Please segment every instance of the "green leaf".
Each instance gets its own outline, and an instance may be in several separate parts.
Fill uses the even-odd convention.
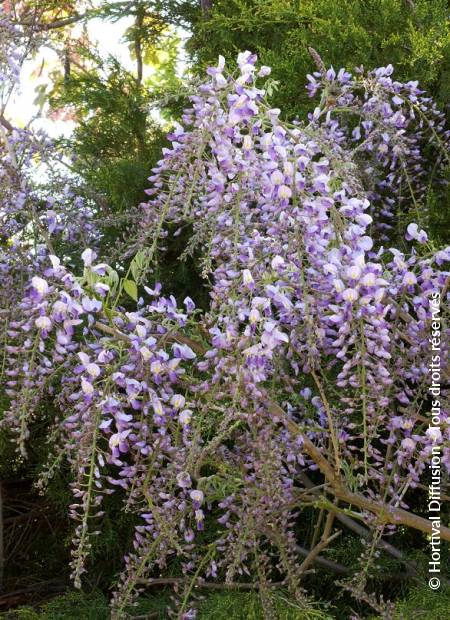
[[[109,266],[106,267],[107,272],[107,276],[103,278],[103,282],[109,286],[110,288],[110,292],[113,296],[115,292],[120,281],[120,279],[118,273],[113,269]]]
[[[84,271],[83,275],[84,281],[86,285],[92,288],[95,284],[101,280],[101,278],[89,268],[85,268]]]
[[[138,301],[138,291],[136,283],[132,280],[124,280],[123,287],[125,291],[134,301]]]
[[[111,323],[113,320],[114,316],[112,311],[109,307],[105,306],[104,305],[103,310],[105,314]]]
[[[132,261],[130,266],[130,270],[133,276],[135,282],[138,283],[145,271],[148,266],[146,256],[146,250],[139,250],[136,254]]]

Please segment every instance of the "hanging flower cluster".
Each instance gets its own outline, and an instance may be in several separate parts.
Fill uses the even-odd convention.
[[[12,23],[3,7],[0,7],[0,92],[2,96],[7,96],[11,85],[19,81],[21,61],[23,56],[21,48],[22,38],[22,33],[20,28]]]
[[[211,330],[213,347],[202,367],[212,369],[214,380],[224,379],[238,387],[241,372],[246,392],[262,397],[259,385],[284,371],[280,358],[287,360],[290,368],[284,370],[290,377],[329,367],[337,369],[336,385],[340,390],[341,414],[321,420],[334,435],[335,459],[339,460],[339,443],[345,436],[347,452],[353,447],[347,430],[354,429],[354,442],[364,437],[365,478],[369,474],[367,462],[372,440],[379,440],[379,423],[392,409],[392,400],[386,394],[393,388],[397,401],[406,404],[405,387],[395,393],[394,382],[414,381],[414,390],[428,379],[426,365],[420,363],[421,371],[401,377],[392,369],[398,355],[397,349],[410,344],[409,330],[414,328],[416,345],[407,355],[419,361],[429,343],[425,320],[430,317],[429,296],[433,290],[441,290],[449,274],[440,268],[449,259],[449,249],[422,260],[413,252],[407,263],[399,251],[374,248],[377,241],[371,234],[374,213],[364,181],[366,170],[358,165],[353,146],[354,130],[349,137],[347,124],[333,119],[327,101],[312,114],[312,126],[291,128],[279,120],[279,111],[268,108],[261,89],[253,85],[258,76],[254,56],[246,52],[237,59],[242,75],[224,82],[222,61],[210,71],[212,79],[193,100],[194,109],[186,114],[185,122],[195,128],[187,133],[179,126],[173,135],[173,149],[167,152],[151,180],[155,182],[157,197],[148,208],[158,227],[160,219],[178,222],[191,221],[194,229],[193,245],[199,242],[206,253],[205,268],[214,263],[214,281],[211,312],[215,326]],[[418,85],[391,83],[390,68],[375,71],[357,82],[345,71],[327,73],[328,82],[338,81],[344,91],[335,105],[355,106],[361,118],[371,118],[371,137],[365,136],[361,144],[367,152],[374,152],[381,171],[389,162],[380,158],[374,142],[392,124],[393,170],[397,154],[411,161],[408,150],[414,141],[417,160],[426,161],[419,145],[427,129],[432,137],[440,131],[442,141],[448,139],[433,105],[428,119],[423,101],[419,136],[405,132],[410,123],[391,120],[389,113],[375,113],[375,104],[384,110],[392,95],[389,88],[400,94],[408,90],[411,102],[417,101]],[[405,294],[411,298],[402,307],[411,320],[399,328],[404,332],[398,343],[398,309],[395,301]],[[405,236],[423,243],[427,234],[411,222]],[[363,83],[370,105],[351,93]],[[429,437],[423,433],[419,442],[426,454],[429,449]],[[425,288],[414,272],[423,270],[427,275]],[[236,367],[235,350],[242,351],[243,365]],[[417,326],[417,306],[422,306],[424,320]],[[362,428],[350,421],[356,412],[360,413]],[[199,152],[211,153],[204,164],[199,162]],[[384,460],[375,451],[373,467]],[[400,186],[393,177],[389,182],[389,188]],[[378,97],[368,98],[369,86]],[[399,95],[393,104],[400,106]]]
[[[316,72],[308,77],[308,90],[311,97],[320,91],[322,96],[321,103],[310,116],[311,122],[319,126],[325,123],[337,143],[345,142],[351,149],[351,154],[358,164],[371,204],[371,214],[376,209],[376,226],[384,241],[389,240],[389,233],[393,228],[393,215],[399,215],[411,203],[416,208],[433,182],[442,183],[442,172],[448,164],[448,152],[449,132],[445,127],[445,115],[437,109],[435,102],[420,89],[417,81],[402,83],[392,79],[393,67],[389,65],[364,74],[363,68],[357,69],[354,75],[343,70],[336,73],[333,68]],[[335,114],[345,114],[348,119],[344,126],[336,121]],[[421,216],[424,221],[427,217],[426,205],[421,205]]]
[[[227,74],[223,57],[195,95],[152,174],[149,196],[133,248],[138,251],[124,279],[88,249],[83,252],[84,276],[77,278],[53,255],[42,259],[43,269],[33,277],[8,332],[6,387],[11,403],[2,424],[15,434],[21,454],[46,391],[51,394],[57,411],[51,437],[55,452],[41,481],[42,485],[64,458],[73,470],[71,515],[76,522],[72,567],[75,584],[79,586],[94,535],[101,534],[104,494],[117,493],[137,520],[133,548],[128,554],[112,601],[113,619],[122,619],[149,575],[167,570],[175,558],[181,563],[186,586],[179,594],[178,618],[196,617],[190,599],[193,584],[221,576],[230,584],[244,574],[255,574],[262,590],[272,581],[283,581],[300,605],[307,605],[301,582],[309,560],[299,564],[296,529],[302,522],[305,506],[329,508],[331,499],[352,506],[380,538],[387,527],[401,523],[429,533],[428,521],[408,512],[408,489],[416,488],[436,445],[440,446],[442,462],[450,466],[450,423],[442,407],[432,428],[428,419],[429,346],[430,324],[435,318],[430,300],[439,292],[443,307],[448,287],[450,248],[435,251],[417,222],[408,222],[401,243],[390,226],[410,196],[403,191],[412,175],[416,202],[429,169],[425,141],[434,148],[448,139],[438,112],[413,83],[393,83],[389,66],[368,74],[327,71],[309,77],[311,94],[322,88],[322,100],[307,123],[288,123],[268,104],[265,81],[271,70],[257,66],[254,53],[239,53],[236,73]],[[200,248],[203,272],[211,284],[211,308],[201,315],[189,297],[180,306],[172,296],[162,297],[160,286],[138,288],[173,226],[193,228],[185,256]],[[322,549],[335,539],[330,518],[323,534]],[[441,352],[443,374],[447,351],[443,336]],[[381,246],[382,235],[399,248]],[[201,536],[208,525],[210,534],[207,545]]]

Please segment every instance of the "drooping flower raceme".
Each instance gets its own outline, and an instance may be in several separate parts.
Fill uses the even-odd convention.
[[[416,178],[419,195],[429,164],[421,146],[430,134],[436,142],[448,140],[440,116],[415,85],[392,82],[390,67],[366,74],[330,71],[309,77],[309,91],[339,89],[335,105],[324,98],[307,123],[286,123],[266,99],[263,80],[269,70],[257,67],[254,53],[240,53],[237,73],[227,74],[223,57],[191,100],[191,106],[169,136],[171,143],[153,171],[140,227],[130,248],[139,251],[122,279],[89,248],[83,250],[84,275],[77,278],[54,256],[42,256],[42,269],[32,277],[18,317],[9,328],[7,387],[11,403],[3,424],[15,434],[22,454],[40,402],[50,389],[59,412],[52,429],[56,449],[42,484],[62,457],[68,460],[73,472],[71,516],[77,521],[72,567],[76,585],[80,585],[93,535],[101,531],[104,494],[117,493],[137,519],[133,548],[127,555],[112,604],[114,618],[122,619],[146,575],[166,570],[176,555],[188,583],[178,614],[188,614],[189,580],[215,579],[219,573],[230,583],[256,567],[260,583],[282,577],[299,603],[304,603],[295,531],[303,517],[303,497],[311,492],[319,506],[323,491],[352,506],[377,534],[403,520],[397,507],[408,508],[408,489],[417,487],[436,441],[442,446],[442,461],[449,465],[449,421],[442,409],[437,429],[426,424],[430,309],[432,295],[447,296],[449,249],[431,250],[420,224],[410,221],[398,240],[391,225],[410,200],[402,180]],[[159,282],[139,289],[138,266],[149,269],[174,225],[193,227],[185,256],[200,250],[203,273],[210,281],[211,307],[202,315],[189,297],[182,304],[162,293]],[[206,546],[199,544],[199,533],[213,523],[214,540]],[[355,126],[342,108],[353,110],[361,122]],[[135,303],[133,311],[123,297],[125,291]]]

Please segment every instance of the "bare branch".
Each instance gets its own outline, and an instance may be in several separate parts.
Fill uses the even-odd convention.
[[[165,334],[161,335],[161,339],[171,342],[188,345],[192,350],[199,354],[203,354],[206,352],[206,348],[201,343],[183,335],[177,332],[168,332]],[[131,337],[110,326],[96,321],[93,326],[96,329],[123,341],[129,342]]]
[[[10,132],[12,132],[14,128],[8,120],[2,115],[0,115],[0,122],[3,126],[6,129]]]
[[[306,573],[308,568],[314,563],[321,552],[327,546],[341,534],[342,532],[339,530],[332,535],[326,538],[322,538],[319,542],[309,553],[305,559],[300,566],[299,571],[302,575]]]
[[[217,590],[236,590],[245,591],[258,590],[261,586],[257,583],[232,582],[230,583],[199,582],[195,586],[200,589]],[[175,585],[184,584],[189,581],[184,578],[173,578],[164,578],[140,579],[137,583],[150,587],[169,585]],[[275,588],[280,588],[285,586],[285,581],[279,582],[269,582],[263,585],[264,587]]]
[[[40,32],[63,28],[83,20],[86,19],[92,18],[95,16],[95,12],[91,11],[87,11],[82,14],[76,14],[72,16],[51,22],[46,23],[42,22],[34,23],[36,22],[29,21],[15,22],[21,26],[30,27],[34,30],[40,31]]]
[[[360,494],[352,492],[345,487],[342,481],[336,474],[334,469],[318,448],[305,435],[295,422],[286,417],[282,408],[275,403],[270,403],[269,407],[272,412],[280,418],[291,433],[302,438],[304,448],[308,455],[318,466],[330,485],[328,490],[337,498],[349,504],[372,513],[377,517],[380,523],[406,526],[423,532],[432,535],[432,525],[430,521],[422,517],[413,514],[403,509],[369,499]],[[450,541],[450,528],[446,527],[441,524],[440,533],[442,539]]]
[[[419,574],[414,564],[409,561],[400,550],[390,543],[380,538],[377,542],[377,548],[381,549],[402,563],[406,567],[408,574],[414,580],[419,581]],[[364,539],[370,541],[372,540],[372,532],[346,514],[343,513],[337,510],[335,513],[336,519],[341,523]],[[309,492],[317,495],[317,493],[321,488],[315,486],[306,473],[301,472],[299,476],[304,485],[308,488]]]

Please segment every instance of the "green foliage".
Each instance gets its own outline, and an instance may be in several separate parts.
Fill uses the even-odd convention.
[[[450,587],[444,587],[438,591],[434,591],[426,585],[418,588],[412,589],[406,598],[397,604],[394,620],[402,620],[405,618],[414,618],[414,620],[441,620],[447,617],[450,607]]]
[[[56,84],[50,102],[53,108],[69,107],[75,111],[78,123],[73,135],[66,143],[68,151],[75,156],[74,168],[85,180],[95,193],[101,194],[112,213],[120,213],[146,199],[143,190],[147,187],[149,171],[159,155],[163,141],[161,128],[150,117],[148,111],[152,98],[128,71],[122,68],[116,60],[111,59],[105,63],[99,62],[98,68],[87,72],[76,73]]]
[[[332,64],[337,68],[344,66],[350,69],[361,64],[369,68],[393,64],[398,78],[417,79],[443,102],[448,94],[448,81],[450,54],[450,28],[447,16],[448,7],[446,0],[342,0],[338,1],[322,0],[217,0],[208,16],[193,18],[194,35],[187,45],[195,60],[197,70],[202,73],[206,65],[215,63],[220,53],[229,60],[244,48],[257,52],[262,63],[272,67],[272,76],[281,83],[273,102],[287,114],[304,116],[309,109],[307,94],[304,87],[306,74],[316,69],[308,51],[309,45],[316,49],[327,66]]]
[[[450,238],[450,193],[447,187],[445,192],[440,193],[435,190],[429,190],[427,197],[427,202],[425,208],[428,215],[428,229],[430,232],[430,237],[438,243],[443,245],[449,242]]]
[[[108,600],[99,590],[91,593],[68,592],[37,608],[25,607],[0,615],[6,620],[109,620]],[[264,618],[259,595],[254,592],[218,591],[203,594],[197,601],[199,620],[260,620]],[[448,587],[435,592],[425,585],[411,590],[405,598],[398,602],[393,620],[441,620],[447,617],[450,606],[450,591]],[[310,602],[303,611],[283,593],[278,591],[272,595],[277,620],[343,620],[352,612],[329,611],[325,608]],[[166,589],[159,593],[142,597],[137,608],[133,610],[133,614],[151,614],[157,620],[168,619],[167,608],[170,604],[170,590]],[[379,617],[371,616],[369,620],[379,620]]]
[[[4,615],[5,620],[108,620],[109,615],[107,598],[97,591],[90,594],[71,592],[57,597],[50,602],[37,609],[26,607]],[[198,599],[197,604],[199,613],[198,620],[261,620],[264,616],[259,595],[253,592],[224,591],[208,593]],[[277,620],[333,620],[333,616],[328,613],[324,608],[312,603],[305,603],[305,609],[300,609],[299,605],[289,600],[288,596],[280,592],[271,594]],[[150,614],[156,620],[163,620],[168,618],[167,609],[170,604],[170,591],[166,589],[162,592],[151,596],[142,597],[137,608],[132,611],[133,615],[144,614]]]
[[[149,185],[148,177],[152,168],[160,157],[162,147],[166,145],[164,122],[180,114],[185,99],[172,97],[179,92],[180,80],[177,76],[177,66],[180,40],[168,26],[158,37],[143,42],[142,52],[145,64],[152,67],[153,73],[141,83],[113,57],[104,61],[92,51],[82,51],[91,68],[85,71],[75,70],[55,84],[49,101],[53,109],[65,108],[73,111],[77,120],[77,126],[72,136],[65,141],[67,153],[74,157],[73,171],[81,177],[89,191],[88,198],[97,204],[97,211],[102,220],[104,231],[102,242],[105,253],[115,256],[120,253],[120,240],[126,233],[126,228],[131,225],[131,219],[140,215],[134,210],[147,199],[145,192]],[[181,254],[180,244],[187,243],[186,234],[170,241],[164,264],[159,265],[156,276],[172,283],[171,291],[182,298],[188,294],[188,290],[197,289],[200,293],[200,303],[205,304],[202,284],[192,263],[181,263],[175,258]],[[132,283],[125,288],[133,300],[137,293]],[[161,109],[161,99],[167,101]],[[132,37],[129,31],[126,38]]]
[[[95,592],[91,594],[87,594],[75,592],[70,592],[62,596],[59,596],[43,606],[38,610],[29,607],[25,607],[2,615],[6,620],[108,620],[109,614],[106,598],[99,592]]]
[[[397,603],[392,620],[441,620],[448,618],[448,614],[450,607],[450,589],[447,585],[436,591],[434,591],[425,584],[422,586],[413,588],[408,592],[407,596]],[[382,620],[377,616],[371,616],[369,620]]]
[[[212,618],[216,620],[261,620],[264,616],[260,596],[253,592],[233,592],[226,591],[208,595],[205,600],[199,607],[199,620],[208,620]],[[332,620],[332,616],[322,607],[311,603],[306,603],[303,609],[296,603],[289,600],[288,595],[278,592],[271,595],[277,620]]]
[[[88,157],[109,157],[116,159],[125,151],[135,153],[142,149],[148,148],[144,141],[148,130],[147,117],[145,106],[148,101],[135,82],[133,76],[124,70],[116,61],[111,59],[105,66],[101,66],[99,71],[88,72],[69,77],[61,87],[61,93],[55,92],[51,100],[52,106],[67,105],[74,106],[79,124],[75,132],[74,143],[78,155]]]
[[[207,309],[209,301],[208,282],[201,278],[198,256],[194,253],[194,256],[189,256],[184,260],[180,260],[179,257],[188,245],[191,233],[190,227],[186,227],[178,236],[173,237],[169,234],[167,248],[162,260],[156,265],[154,276],[155,280],[166,283],[165,290],[168,291],[170,286],[171,291],[178,299],[182,300],[189,295],[194,301],[197,307]]]

